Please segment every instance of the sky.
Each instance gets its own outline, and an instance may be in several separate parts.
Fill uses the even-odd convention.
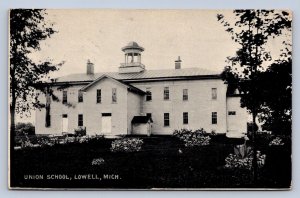
[[[82,73],[86,71],[86,63],[89,58],[95,65],[95,72],[117,71],[120,63],[124,62],[124,54],[120,49],[131,41],[135,41],[146,50],[142,53],[142,62],[148,70],[159,69],[170,69],[174,68],[174,62],[179,55],[182,60],[182,68],[198,67],[213,70],[220,71],[224,68],[226,57],[234,55],[238,45],[232,41],[229,34],[217,19],[216,15],[221,12],[229,22],[232,20],[232,10],[124,10],[102,9],[54,10],[48,9],[46,20],[50,23],[54,23],[54,29],[59,31],[41,43],[41,50],[32,54],[32,58],[37,61],[49,58],[55,63],[66,61],[60,71],[54,73],[50,76],[57,77],[74,73]],[[281,41],[276,41],[269,42],[274,53],[278,55]]]
[[[71,10],[47,9],[46,22],[54,24],[54,29],[58,31],[49,38],[41,42],[41,50],[31,54],[31,58],[36,61],[44,61],[47,59],[51,59],[53,63],[65,62],[61,69],[50,75],[52,78],[75,73],[85,73],[87,60],[91,60],[95,66],[95,72],[117,72],[120,65],[124,60],[124,54],[120,49],[131,41],[135,41],[146,50],[142,54],[142,62],[146,67],[147,70],[164,69],[174,69],[174,62],[180,55],[182,62],[182,68],[186,68],[197,67],[221,72],[226,64],[226,57],[234,55],[238,45],[234,43],[222,24],[217,21],[217,14],[222,13],[229,22],[233,19],[232,10],[128,10],[98,9],[85,9]],[[276,57],[279,53],[280,47],[282,40],[272,40],[269,45],[272,49],[272,52]]]

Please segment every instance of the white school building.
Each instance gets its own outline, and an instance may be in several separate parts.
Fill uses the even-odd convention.
[[[225,134],[229,137],[241,137],[246,133],[248,113],[245,109],[240,107],[240,98],[238,94],[227,94],[227,86],[221,78],[220,73],[198,68],[182,68],[180,57],[175,62],[174,69],[164,70],[147,70],[141,61],[141,55],[144,49],[135,42],[131,42],[121,49],[125,54],[125,61],[118,67],[118,72],[94,73],[94,64],[89,61],[86,66],[86,73],[69,75],[53,79],[52,88],[54,94],[59,100],[54,100],[50,97],[40,93],[39,100],[48,105],[47,109],[36,110],[36,134],[50,134],[73,133],[76,128],[86,128],[87,135],[103,134],[109,136],[138,134],[143,135],[171,135],[175,130],[184,128],[193,130],[202,128],[209,132],[214,132],[218,134]]]

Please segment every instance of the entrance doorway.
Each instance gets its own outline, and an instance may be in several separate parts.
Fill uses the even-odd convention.
[[[108,134],[111,133],[111,127],[112,129],[111,120],[111,113],[102,113],[102,117],[101,122],[102,130],[100,131],[104,134]]]

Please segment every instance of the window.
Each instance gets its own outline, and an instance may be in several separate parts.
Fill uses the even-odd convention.
[[[212,124],[217,124],[217,112],[212,112]]]
[[[83,126],[83,114],[79,114],[78,117],[78,126]]]
[[[165,128],[166,126],[170,126],[169,113],[164,113],[164,124]]]
[[[169,87],[164,87],[164,100],[169,100]]]
[[[96,101],[97,103],[101,103],[101,89],[97,89]]]
[[[217,99],[217,88],[212,88],[212,99],[215,100]]]
[[[236,111],[228,111],[228,115],[236,115]]]
[[[146,88],[146,101],[151,101],[152,99],[152,95],[151,88]]]
[[[146,113],[146,115],[148,118],[152,118],[152,114],[150,113]]]
[[[183,99],[184,101],[188,100],[188,89],[183,89]]]
[[[188,124],[188,112],[183,112],[183,124]]]
[[[62,102],[63,104],[67,103],[67,91],[63,91],[63,98]]]
[[[83,102],[83,93],[80,89],[78,92],[78,100],[79,104],[81,102]]]
[[[115,103],[117,102],[117,89],[116,88],[112,88],[112,102]]]
[[[67,114],[63,114],[62,116],[63,118],[67,118],[69,116]]]

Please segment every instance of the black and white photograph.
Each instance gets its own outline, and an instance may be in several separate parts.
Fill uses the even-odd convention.
[[[9,9],[9,28],[9,72],[8,76],[9,96],[8,128],[9,138],[9,189],[62,190],[66,189],[87,190],[290,190],[292,183],[292,11],[283,9],[217,9],[213,10],[195,9]]]

